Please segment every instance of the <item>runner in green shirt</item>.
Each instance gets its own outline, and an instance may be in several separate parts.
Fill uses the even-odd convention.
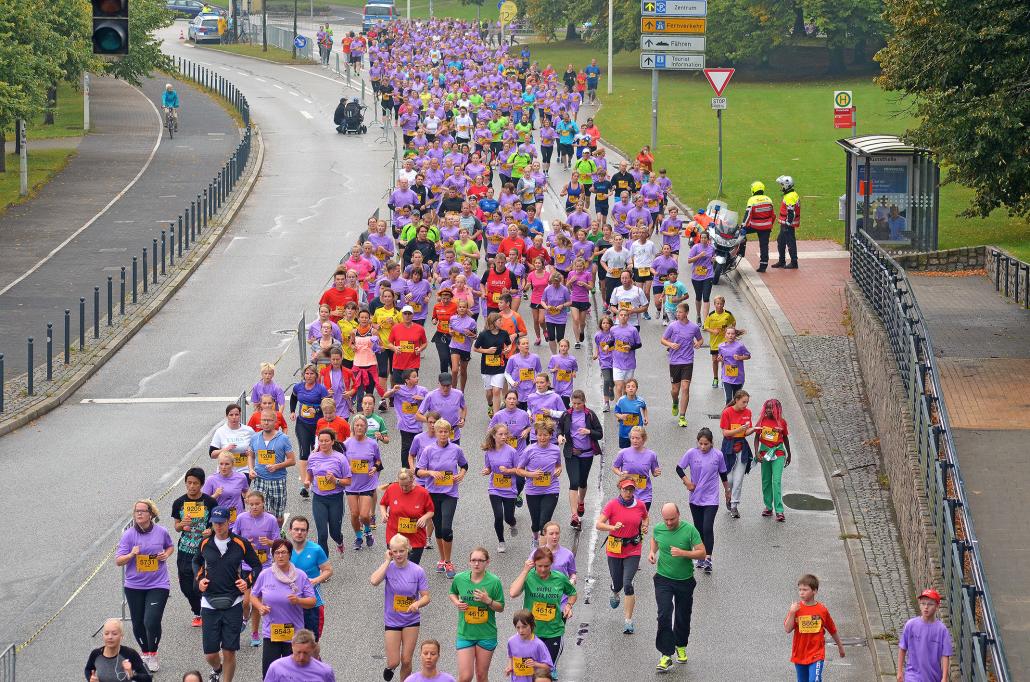
[[[657,564],[657,571],[653,579],[657,606],[658,632],[656,638],[656,647],[662,655],[655,669],[662,673],[671,668],[674,653],[678,663],[687,663],[686,647],[689,639],[694,589],[696,585],[693,560],[704,560],[705,548],[699,532],[695,526],[680,519],[680,512],[676,503],[665,503],[661,509],[663,524],[656,524],[653,531],[648,559],[650,563]]]
[[[590,149],[585,149],[582,154],[582,157],[574,163],[574,171],[578,174],[580,183],[589,191],[593,182],[593,177],[597,172],[597,163],[592,159]]]
[[[532,162],[532,158],[529,154],[522,151],[517,150],[506,158],[506,163],[511,167],[511,178],[516,182],[523,177],[524,169]]]
[[[456,644],[460,679],[473,679],[475,671],[489,669],[498,634],[495,614],[504,610],[504,590],[500,579],[494,574],[486,570],[489,563],[489,552],[484,548],[478,547],[470,553],[469,561],[471,569],[457,574],[453,579],[448,597],[459,610]]]
[[[573,606],[577,598],[576,589],[567,576],[559,571],[552,571],[553,557],[551,550],[546,547],[540,547],[533,552],[532,559],[526,561],[522,571],[513,583],[509,591],[509,596],[514,599],[524,593],[523,607],[532,613],[536,621],[536,635],[543,641],[550,651],[554,665],[551,670],[556,670],[557,660],[561,652],[561,644],[565,629],[565,623],[571,617]],[[566,604],[562,605],[562,597],[567,597]]]

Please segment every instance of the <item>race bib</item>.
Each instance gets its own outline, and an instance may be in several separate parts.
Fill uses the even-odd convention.
[[[501,292],[494,292],[491,296],[491,301],[496,304],[500,302],[501,294],[502,296]]]
[[[534,486],[541,487],[547,487],[551,485],[551,473],[541,473],[533,478],[532,482]]]
[[[622,423],[627,426],[636,426],[640,424],[640,415],[636,414],[627,414],[624,418]]]
[[[511,476],[499,473],[494,473],[492,477],[493,487],[501,489],[510,489],[512,484],[512,480]]]
[[[492,367],[498,367],[502,366],[503,361],[501,356],[497,355],[486,355],[485,358],[485,365]]]
[[[646,488],[648,481],[647,476],[638,474],[632,475],[635,486],[638,490],[642,490]]]
[[[630,301],[620,301],[618,307],[621,310],[632,310],[632,305]]]
[[[556,373],[556,377],[557,381],[564,382],[570,382],[572,379],[572,372],[569,370],[559,369]]]
[[[352,473],[359,474],[369,474],[369,464],[368,460],[358,459],[350,459],[350,466]]]
[[[455,332],[452,336],[453,342],[460,344],[464,344],[466,341],[466,335]]]
[[[421,312],[423,308],[421,303],[415,303],[413,302],[409,304],[412,309],[414,313],[419,313]]]
[[[409,534],[413,534],[417,533],[417,526],[416,519],[405,517],[400,517],[397,526],[398,533]]]
[[[266,466],[275,464],[276,456],[274,450],[262,449],[257,452],[257,463]]]
[[[136,556],[136,568],[137,572],[156,572],[158,569],[158,559],[154,556],[140,554]]]
[[[488,615],[487,609],[469,605],[464,612],[464,619],[467,624],[473,625],[487,623]]]
[[[272,623],[270,626],[270,638],[272,642],[292,642],[294,635],[294,626],[292,623],[282,624]]]
[[[533,602],[531,611],[537,621],[549,622],[554,620],[557,612],[557,607],[555,604],[551,604],[544,602]]]
[[[628,353],[630,350],[630,346],[627,342],[620,340],[616,340],[614,344],[614,350],[618,352],[624,353]]]
[[[454,485],[454,476],[453,472],[444,472],[442,476],[434,480],[440,486],[450,486]]]
[[[525,662],[528,660],[533,660],[526,657],[512,657],[512,674],[518,677],[529,677],[535,675],[534,667]]]
[[[524,368],[519,370],[519,381],[532,381],[535,377],[535,373],[533,369],[528,368]]]
[[[409,402],[402,402],[402,413],[405,414],[412,415],[416,413],[418,409],[417,403]]]
[[[268,554],[267,550],[257,549],[256,553],[262,565],[266,564],[268,561]]]
[[[652,275],[652,270],[649,268],[638,268],[637,273],[639,277],[646,277]]]
[[[335,480],[331,481],[329,475],[320,475],[316,478],[318,489],[324,491],[331,491],[336,489],[337,485]]]
[[[450,333],[449,320],[441,320],[438,325],[438,332],[445,334]]]
[[[519,439],[516,437],[510,437],[507,439],[507,443],[510,447],[514,448],[517,448],[519,443]]]
[[[401,353],[415,353],[415,346],[413,342],[407,341],[403,341],[399,346]]]
[[[314,419],[316,415],[316,407],[309,405],[302,405],[301,407],[300,416],[307,419]]]
[[[194,502],[186,501],[183,506],[183,517],[191,519],[203,519],[205,512],[205,505],[201,502]]]
[[[609,278],[618,278],[621,276],[622,270],[621,268],[609,268],[608,273]]]
[[[614,554],[622,554],[622,549],[623,539],[609,535],[606,544],[606,550]]]
[[[555,306],[548,306],[546,309],[549,314],[554,315],[558,315],[559,313],[559,308]]]
[[[677,293],[677,288],[673,285],[668,285],[664,287],[664,295],[670,297],[674,297]]]
[[[697,265],[694,269],[694,274],[699,277],[703,277],[707,276],[708,272],[707,266],[703,265]]]
[[[231,507],[233,508],[230,508],[230,515],[229,520],[230,524],[235,523],[238,513],[237,509],[235,507]]]
[[[403,613],[407,613],[409,606],[415,602],[415,598],[410,596],[394,595],[393,608],[395,612]]]
[[[798,617],[798,632],[802,634],[817,634],[821,631],[822,627],[821,617],[817,615],[803,615]]]
[[[735,365],[728,365],[724,365],[724,369],[726,377],[739,377],[739,368]]]
[[[555,260],[556,264],[564,264],[566,261],[566,255],[562,253],[556,253],[555,256]]]
[[[244,452],[233,452],[234,464],[235,467],[240,467],[247,466],[249,462],[247,454]]]
[[[778,431],[771,427],[762,427],[761,438],[772,443],[778,443],[780,439],[780,435]]]
[[[493,234],[488,236],[488,241],[492,242],[493,243],[499,243],[502,241],[503,237],[499,234]]]

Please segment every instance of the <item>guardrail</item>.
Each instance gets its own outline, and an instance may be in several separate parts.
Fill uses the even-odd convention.
[[[12,643],[7,646],[0,655],[0,682],[15,682],[16,676],[16,646]]]
[[[924,479],[950,613],[949,626],[955,644],[956,660],[963,680],[978,682],[1007,682],[1011,680],[999,632],[964,486],[947,410],[944,401],[930,335],[904,270],[865,231],[859,231],[852,241],[850,266],[853,278],[883,323],[908,399],[906,405],[913,424],[920,473]]]
[[[78,297],[77,320],[73,322],[74,306],[64,310],[62,336],[55,341],[55,324],[48,321],[45,331],[45,355],[42,363],[37,365],[36,336],[27,336],[26,374],[6,381],[4,371],[4,353],[0,353],[0,415],[10,408],[17,410],[40,393],[45,392],[74,372],[81,357],[116,333],[116,322],[150,302],[164,285],[185,265],[192,249],[203,235],[236,186],[250,158],[252,139],[249,103],[235,85],[214,71],[187,59],[177,58],[171,64],[180,76],[216,93],[235,107],[245,125],[242,138],[221,169],[195,196],[176,219],[167,223],[167,228],[154,233],[149,241],[144,240],[138,256],[132,256],[130,264],[121,266],[116,285],[114,276],[106,276],[105,307],[101,306],[102,285],[93,287],[92,295]],[[91,315],[87,320],[87,301],[91,301]],[[16,397],[13,405],[7,401]]]
[[[987,267],[989,271],[993,269],[993,279],[996,290],[1020,305],[1024,308],[1030,308],[1030,265],[996,248],[987,247]]]

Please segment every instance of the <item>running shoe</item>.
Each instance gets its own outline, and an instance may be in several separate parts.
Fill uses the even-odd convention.
[[[610,404],[607,400],[603,405],[602,412],[605,413],[609,413],[611,408],[610,409]]]
[[[664,655],[660,657],[659,661],[656,666],[656,671],[660,673],[665,673],[672,667],[673,659],[669,656]]]
[[[363,541],[362,536],[356,536],[353,547],[354,551],[360,551],[363,545]]]
[[[667,327],[669,324],[667,317],[663,316],[662,317],[662,325],[663,327]]]
[[[344,554],[345,549],[345,545],[342,541],[341,543],[337,544],[337,549],[339,554]]]
[[[444,573],[446,569],[446,563],[443,561],[438,561],[436,565],[436,573]]]
[[[736,504],[732,504],[730,509],[730,513],[731,517],[735,519],[739,519],[740,515]]]
[[[365,536],[365,543],[368,548],[372,548],[375,543],[375,539],[373,534],[367,533]]]
[[[487,414],[488,418],[492,418],[494,416],[494,412],[492,406],[487,407]]]
[[[682,428],[686,428],[688,425],[687,419],[686,419],[685,415],[680,415],[678,419],[678,426]]]
[[[700,325],[702,323],[702,319],[700,315],[699,314],[696,318],[696,323]]]
[[[540,337],[537,337],[534,343],[535,346],[540,346],[542,342],[542,341]]]
[[[711,559],[712,558],[706,558],[703,563],[703,569],[705,574],[711,575],[713,569],[713,565]]]
[[[625,634],[634,634],[635,630],[633,622],[630,620],[625,620],[623,632]]]
[[[432,542],[432,535],[427,535],[425,549],[427,550],[431,550],[434,548]]]
[[[783,513],[779,513],[777,514],[776,515],[776,521],[779,522],[785,522],[785,516]]]
[[[672,415],[677,417],[678,413],[678,402],[674,401],[672,404]]]
[[[309,494],[309,490],[305,487],[301,485],[300,492],[300,496],[305,499],[309,498],[310,492]]]
[[[497,549],[498,553],[502,553],[500,554],[506,553],[506,545],[504,541],[498,543]]]
[[[521,508],[523,505],[524,501],[523,496],[522,494],[518,494],[515,499],[515,504],[516,508]]]
[[[676,647],[676,661],[681,664],[684,664],[689,660],[686,651],[686,646],[683,647]]]
[[[509,526],[509,532],[512,538],[517,537],[518,533],[518,529],[517,524],[512,524],[510,525]]]
[[[453,579],[456,574],[456,570],[451,562],[447,562],[445,565],[445,574],[448,579]]]
[[[191,627],[202,627],[202,619],[200,615],[196,615],[192,617]]]
[[[381,400],[378,405],[378,408],[379,412],[386,412],[388,408],[386,399],[381,399]]]
[[[581,349],[582,345],[581,342],[577,341],[576,343],[575,341],[574,348],[577,349]]]
[[[570,526],[578,530],[581,529],[581,521],[578,515],[572,515],[570,523]]]
[[[382,675],[383,679],[387,682],[389,682],[393,679],[394,675],[394,670],[388,668],[384,668]]]
[[[251,641],[250,643],[252,647],[258,647],[262,644],[259,632],[255,631],[251,633]]]
[[[615,610],[620,605],[621,599],[621,594],[612,591],[609,601],[610,607]]]
[[[717,377],[713,377],[712,383],[712,387],[714,388],[718,388],[718,383],[719,385],[718,379]]]
[[[762,518],[763,517],[772,517],[773,513],[771,509],[764,509],[761,513]]]
[[[369,529],[373,530],[373,531],[377,530],[377,519],[375,513],[373,513],[370,520]]]
[[[539,538],[535,533],[534,536],[532,540],[531,545],[534,550],[539,547]]]
[[[642,313],[643,319],[650,321],[651,319],[652,321],[652,319],[649,313],[647,312]]]
[[[157,652],[151,652],[145,662],[146,666],[150,672],[157,672],[160,670],[160,666]]]
[[[208,682],[221,682],[221,669],[217,670],[212,670],[209,674],[208,678]]]
[[[585,506],[583,502],[582,501],[578,503],[577,514],[582,517],[585,513]]]

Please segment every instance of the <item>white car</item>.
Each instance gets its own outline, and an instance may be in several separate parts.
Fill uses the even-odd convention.
[[[188,32],[188,39],[196,43],[205,42],[221,42],[221,37],[219,31],[219,16],[210,14],[201,14],[196,17],[190,22]]]

